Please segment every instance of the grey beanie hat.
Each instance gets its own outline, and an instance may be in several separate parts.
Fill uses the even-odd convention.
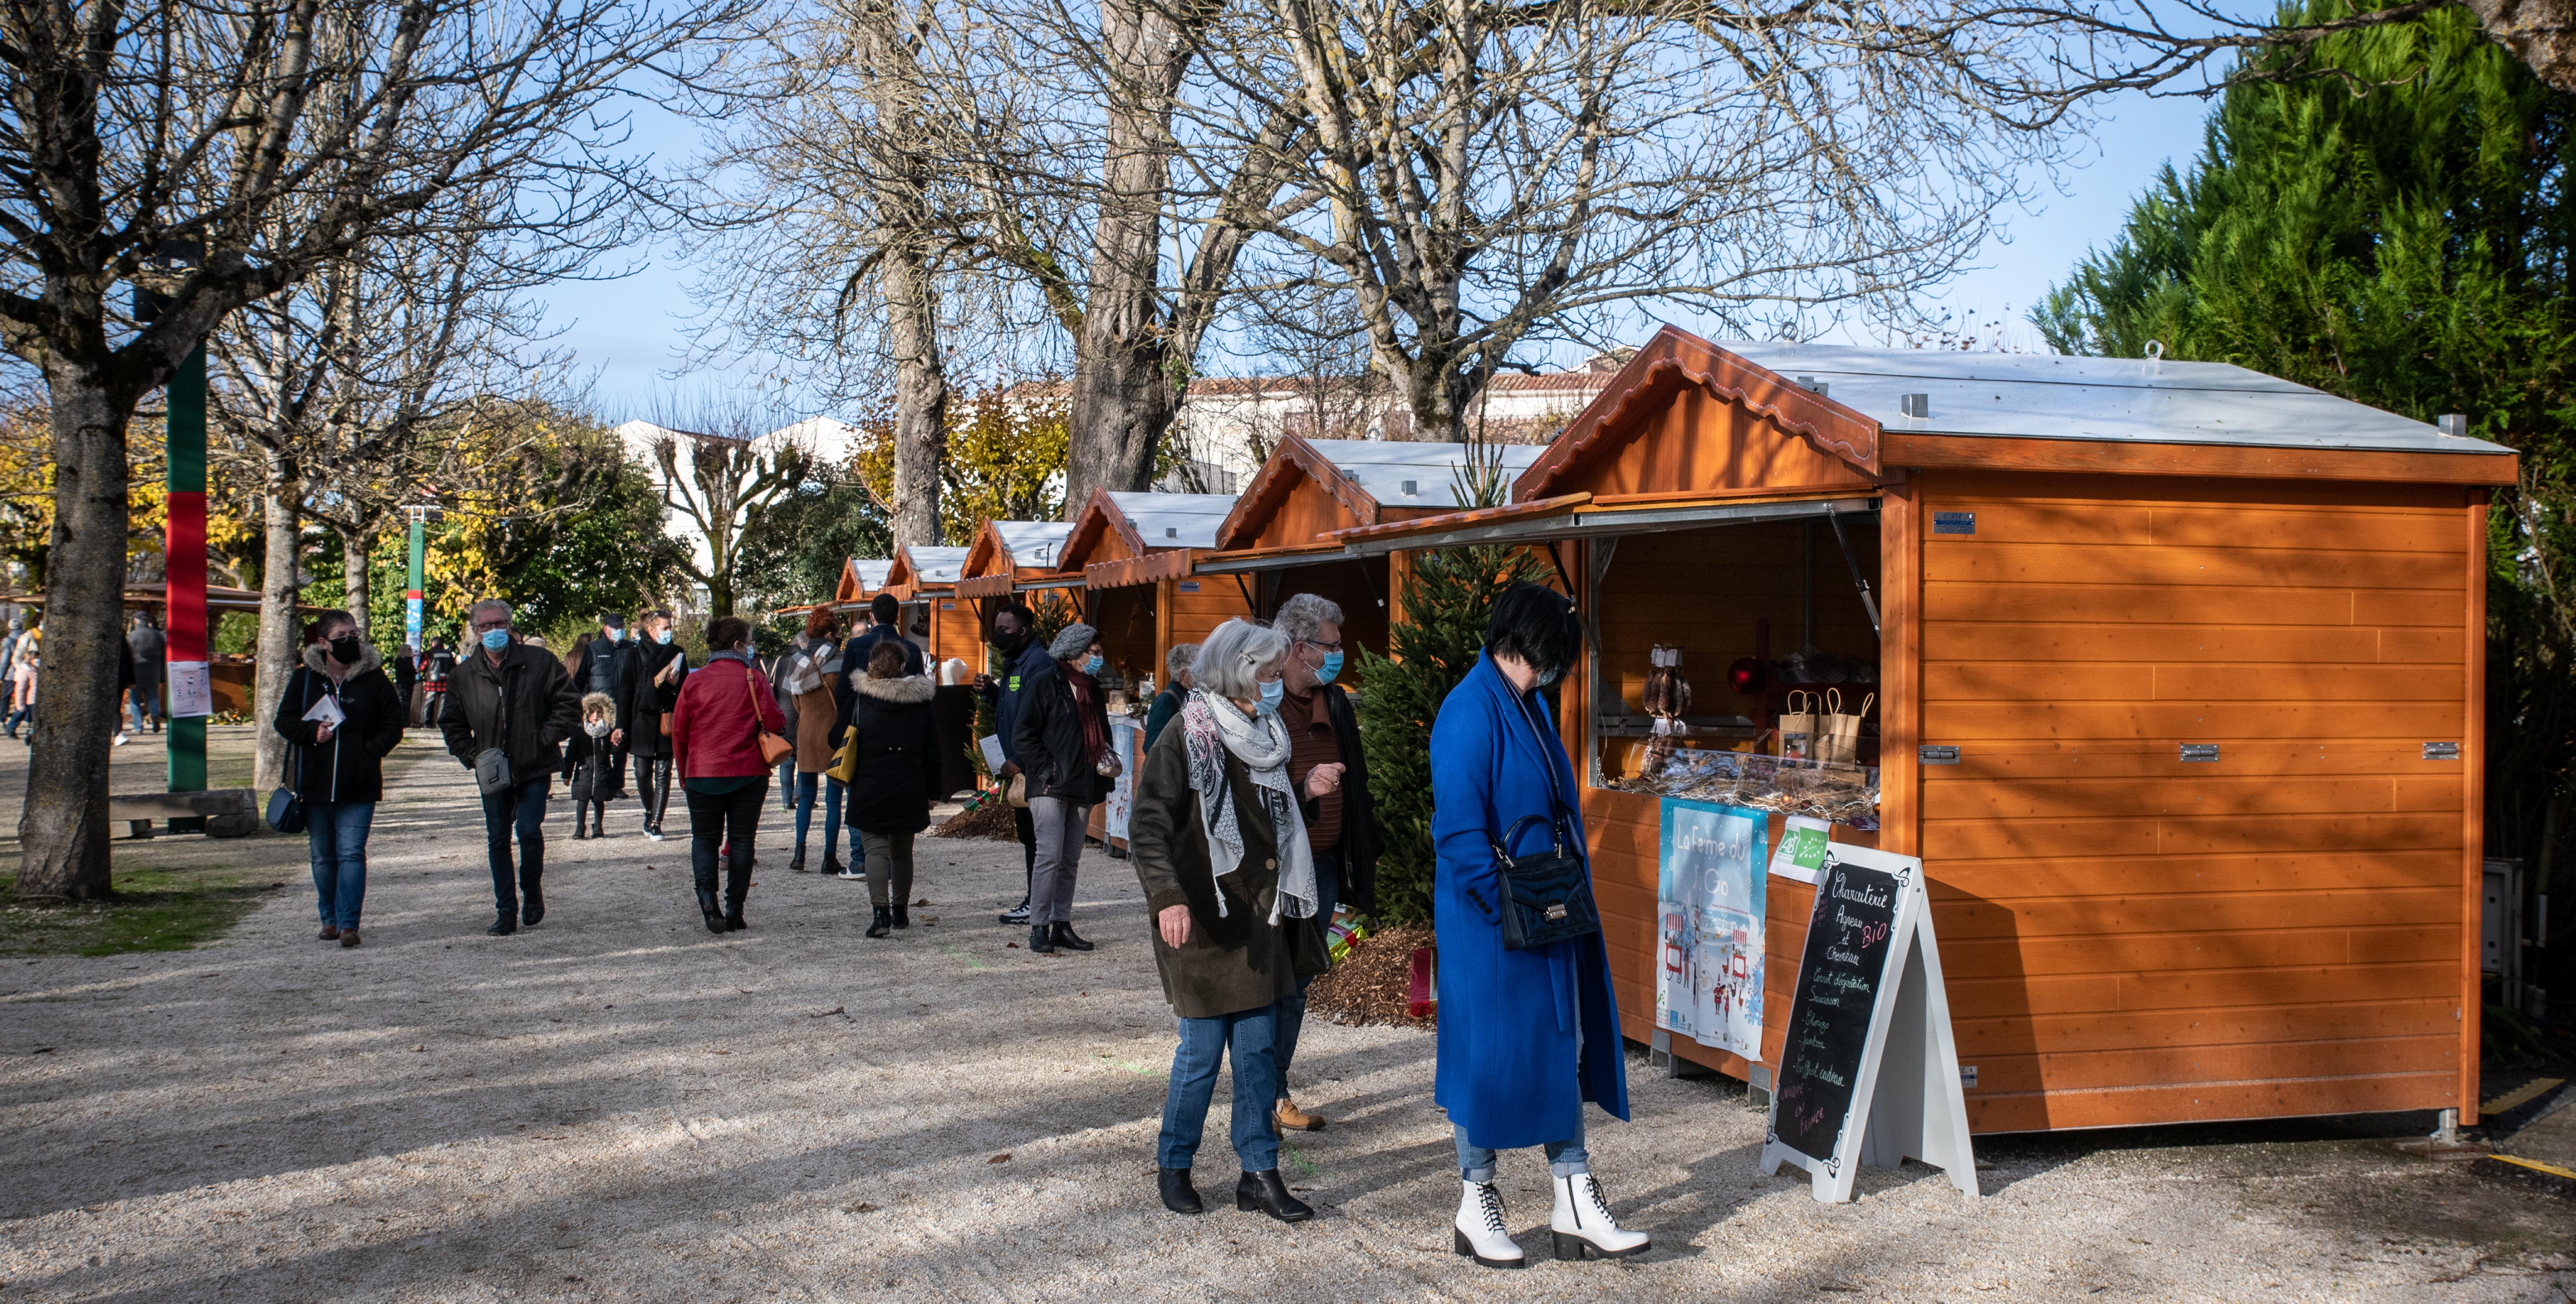
[[[1076,623],[1064,627],[1055,637],[1049,647],[1049,654],[1057,660],[1071,660],[1081,656],[1097,638],[1097,632],[1095,628],[1086,624]]]

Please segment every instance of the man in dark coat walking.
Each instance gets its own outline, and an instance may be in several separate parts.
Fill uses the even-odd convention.
[[[996,731],[1005,763],[994,778],[1005,783],[1022,772],[1015,755],[1014,735],[1025,692],[1042,673],[1051,673],[1054,667],[1046,647],[1035,638],[1035,614],[1016,600],[992,616],[991,645],[1003,660],[1002,676],[979,675],[974,684],[994,713]],[[1029,886],[1033,884],[1037,845],[1035,822],[1026,807],[1012,808],[1015,831],[1024,851],[1024,893],[1022,903],[998,917],[1003,924],[1026,924],[1029,920]]]
[[[689,669],[683,649],[675,643],[670,612],[656,609],[641,616],[635,661],[629,666],[622,694],[613,695],[618,702],[617,723],[611,736],[629,751],[642,808],[645,834],[650,840],[663,841],[662,825],[671,792],[673,749],[666,725]]]
[[[482,796],[489,864],[494,884],[497,919],[488,932],[497,937],[537,924],[546,912],[541,885],[544,857],[542,823],[551,776],[561,765],[562,746],[578,725],[579,695],[558,657],[513,638],[511,605],[495,598],[474,605],[467,620],[476,645],[459,661],[453,673],[439,723],[449,751],[471,770],[484,752],[498,749],[506,759],[506,783]],[[519,851],[514,884],[511,843],[515,831]]]

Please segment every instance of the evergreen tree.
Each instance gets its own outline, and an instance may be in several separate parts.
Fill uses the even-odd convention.
[[[1494,601],[1504,587],[1517,580],[1541,580],[1541,567],[1522,549],[1486,546],[1415,553],[1400,618],[1390,629],[1391,658],[1359,650],[1365,704],[1360,720],[1370,790],[1385,841],[1377,869],[1378,918],[1392,926],[1420,926],[1429,924],[1435,861],[1431,834],[1432,786],[1428,749],[1439,706],[1477,660]]]
[[[2466,414],[2473,434],[2515,447],[2523,457],[2523,482],[2495,496],[2491,524],[2487,849],[2537,859],[2544,812],[2576,757],[2576,574],[2576,397],[2570,390],[2576,308],[2568,294],[2576,241],[2576,201],[2564,174],[2576,98],[2543,86],[2522,63],[2481,36],[2473,14],[2456,8],[2321,40],[2307,56],[2326,76],[2231,87],[2212,116],[2203,153],[2187,175],[2168,169],[2134,207],[2117,241],[2091,256],[2032,315],[2048,342],[2067,352],[2141,357],[2154,339],[2173,357],[2233,362],[2428,422],[2445,413]],[[2307,24],[2352,12],[2343,5],[2313,3],[2284,17]]]

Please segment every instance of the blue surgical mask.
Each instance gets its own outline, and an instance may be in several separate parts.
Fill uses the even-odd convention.
[[[1535,688],[1544,688],[1554,683],[1559,677],[1561,673],[1560,668],[1551,667],[1546,669],[1536,672],[1534,684]]]
[[[1083,662],[1083,670],[1086,675],[1097,676],[1103,668],[1105,659],[1102,654],[1093,653]]]
[[[1271,680],[1260,683],[1260,709],[1276,714],[1284,699],[1284,680]]]
[[[1327,653],[1321,665],[1316,672],[1316,677],[1319,684],[1333,683],[1344,664],[1344,653],[1337,650]]]
[[[507,628],[484,631],[480,636],[481,645],[488,650],[497,652],[506,648],[510,642],[510,634]]]
[[[666,629],[656,632],[655,637],[657,644],[668,645],[672,640],[672,631]]]

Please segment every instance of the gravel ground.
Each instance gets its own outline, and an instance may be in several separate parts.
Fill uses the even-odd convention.
[[[1928,1169],[1865,1170],[1856,1205],[1816,1205],[1795,1170],[1759,1175],[1760,1120],[1725,1082],[1669,1079],[1630,1057],[1637,1121],[1593,1126],[1595,1165],[1624,1221],[1657,1237],[1647,1258],[1490,1273],[1450,1254],[1446,1223],[1457,1196],[1445,1121],[1429,1101],[1433,1039],[1413,1030],[1312,1027],[1304,1041],[1300,1100],[1335,1124],[1292,1142],[1285,1166],[1321,1216],[1294,1228],[1223,1208],[1195,1221],[1163,1213],[1152,1195],[1152,1145],[1172,1039],[1128,866],[1087,856],[1076,924],[1101,945],[1091,956],[1033,957],[992,916],[1020,893],[1016,847],[926,839],[912,931],[868,941],[862,886],[784,871],[784,849],[769,852],[740,935],[707,935],[685,888],[686,841],[644,842],[628,805],[605,842],[571,842],[560,805],[549,845],[548,919],[513,938],[488,938],[489,888],[467,775],[414,740],[376,825],[364,948],[319,944],[298,840],[119,844],[158,863],[255,858],[290,884],[222,943],[198,952],[6,962],[0,988],[0,1300],[1175,1299],[1254,1294],[1282,1299],[1708,1297],[1743,1299],[2561,1300],[2576,1297],[2576,1205],[2477,1183],[2458,1167],[2401,1157],[2386,1139],[2330,1125],[1985,1140],[1987,1199],[1969,1202]],[[1503,1181],[1525,1247],[1544,1251],[1545,1169],[1515,1154]],[[1200,1174],[1210,1195],[1232,1179],[1221,1091]],[[0,785],[15,786],[24,762],[0,748]],[[783,848],[785,820],[772,809],[763,846]]]

